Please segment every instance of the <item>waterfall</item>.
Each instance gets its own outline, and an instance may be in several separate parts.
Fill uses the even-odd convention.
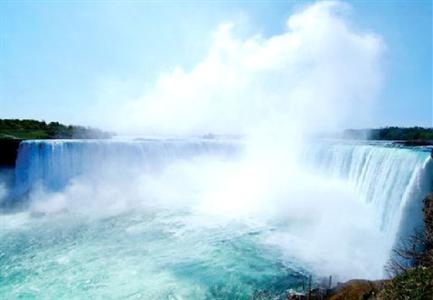
[[[380,228],[392,244],[406,238],[413,233],[415,228],[422,226],[422,200],[432,189],[433,164],[430,158],[428,149],[420,149],[397,147],[390,144],[382,143],[363,144],[359,143],[340,143],[324,142],[308,148],[305,154],[309,158],[308,165],[311,171],[320,173],[324,176],[344,179],[356,191],[363,201],[367,202],[374,206]]]
[[[187,163],[198,158],[235,161],[242,157],[245,144],[242,140],[186,138],[184,139],[150,139],[121,141],[102,141],[98,140],[86,141],[65,140],[49,141],[25,141],[20,144],[15,171],[15,180],[12,199],[24,199],[34,189],[43,185],[45,191],[60,192],[66,188],[71,181],[80,176],[91,176],[86,179],[91,184],[94,179],[101,176],[118,176],[114,178],[133,178],[138,173],[128,172],[132,169],[153,176],[166,167],[170,167],[175,162],[183,161]],[[422,200],[431,189],[431,176],[433,166],[427,149],[404,148],[382,143],[362,143],[334,141],[317,141],[306,145],[300,159],[302,167],[310,173],[326,178],[339,179],[359,196],[358,200],[372,207],[378,230],[383,233],[386,240],[383,244],[386,249],[390,250],[395,242],[410,235],[415,227],[422,226]]]
[[[36,183],[41,183],[47,188],[53,190],[60,190],[74,177],[97,168],[106,168],[112,164],[139,165],[145,170],[149,168],[157,168],[174,160],[185,159],[201,155],[217,155],[227,157],[233,156],[239,153],[241,147],[239,141],[220,141],[197,139],[188,140],[150,140],[128,141],[26,141],[21,143],[19,150],[15,172],[15,188],[18,193],[25,193]],[[376,208],[381,221],[380,226],[385,229],[391,226],[394,218],[400,209],[411,201],[415,194],[426,194],[430,188],[427,183],[422,183],[421,191],[417,192],[413,189],[420,189],[420,181],[426,180],[429,157],[429,153],[425,151],[371,144],[319,142],[308,146],[302,157],[311,172],[347,180],[359,194],[365,202],[371,202]]]
[[[139,166],[143,172],[160,168],[174,160],[187,159],[196,156],[205,155],[228,156],[236,155],[238,146],[230,142],[197,139],[179,140],[175,139],[169,140],[145,139],[147,140],[123,141],[108,141],[98,140],[86,141],[66,140],[44,141],[25,141],[20,144],[16,166],[14,195],[24,195],[37,184],[42,184],[46,190],[59,191],[67,185],[70,180],[83,174],[91,173],[96,170],[105,172],[109,172],[119,166],[130,167]]]

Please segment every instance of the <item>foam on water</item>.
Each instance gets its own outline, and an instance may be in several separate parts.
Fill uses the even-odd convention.
[[[380,145],[333,142],[315,142],[304,149],[296,166],[274,157],[263,159],[244,159],[244,142],[239,140],[190,138],[125,141],[29,141],[21,144],[15,172],[15,181],[7,205],[22,204],[20,211],[0,213],[0,283],[0,294],[10,298],[26,297],[47,298],[136,298],[159,299],[249,298],[253,295],[284,297],[288,289],[300,290],[309,272],[322,277],[333,274],[342,279],[354,276],[373,278],[383,276],[383,268],[397,239],[408,234],[410,229],[419,225],[421,199],[431,188],[431,165],[428,152]]]

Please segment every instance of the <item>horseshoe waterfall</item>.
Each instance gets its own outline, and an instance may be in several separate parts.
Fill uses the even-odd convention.
[[[247,298],[253,295],[284,295],[288,289],[300,291],[310,273],[316,281],[331,275],[340,280],[351,278],[380,278],[396,244],[422,225],[422,200],[432,189],[430,149],[401,147],[386,143],[377,143],[325,140],[308,142],[292,155],[291,150],[274,156],[268,151],[251,152],[247,141],[236,138],[209,138],[189,137],[112,140],[65,140],[20,142],[15,167],[0,168],[0,239],[0,295],[19,295],[24,298],[36,298],[43,293],[45,298],[90,297],[164,299]]]

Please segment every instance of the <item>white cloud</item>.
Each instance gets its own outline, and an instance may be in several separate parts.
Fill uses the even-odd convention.
[[[287,21],[287,27],[281,34],[268,37],[257,35],[245,39],[237,38],[233,33],[234,23],[224,23],[214,32],[212,42],[205,58],[188,71],[178,67],[169,72],[162,73],[153,87],[145,90],[141,96],[125,101],[112,118],[115,128],[121,131],[164,133],[202,133],[211,131],[221,133],[248,133],[263,129],[267,132],[296,130],[306,133],[311,131],[336,128],[340,126],[358,126],[366,116],[370,102],[377,91],[381,81],[380,58],[384,47],[380,37],[372,33],[361,32],[352,27],[346,16],[350,13],[349,6],[341,2],[325,1],[307,7],[291,16]]]

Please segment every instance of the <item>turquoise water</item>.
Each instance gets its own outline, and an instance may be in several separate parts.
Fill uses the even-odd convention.
[[[262,243],[264,236],[273,229],[233,222],[224,223],[197,216],[167,211],[135,213],[99,219],[67,214],[54,216],[32,216],[27,213],[0,215],[2,227],[0,234],[0,294],[3,299],[143,299],[249,299],[253,296],[284,298],[288,289],[301,289],[306,274],[302,269],[283,261],[280,252]]]
[[[428,152],[389,146],[326,142],[305,149],[295,165],[278,151],[275,155],[245,155],[244,143],[230,140],[175,139],[171,140],[108,141],[30,141],[21,144],[15,171],[0,172],[0,200],[7,209],[0,213],[0,299],[285,299],[289,290],[301,291],[310,273],[318,280],[331,275],[342,280],[353,278],[381,278],[395,241],[415,227],[423,195],[431,189],[432,164]]]

